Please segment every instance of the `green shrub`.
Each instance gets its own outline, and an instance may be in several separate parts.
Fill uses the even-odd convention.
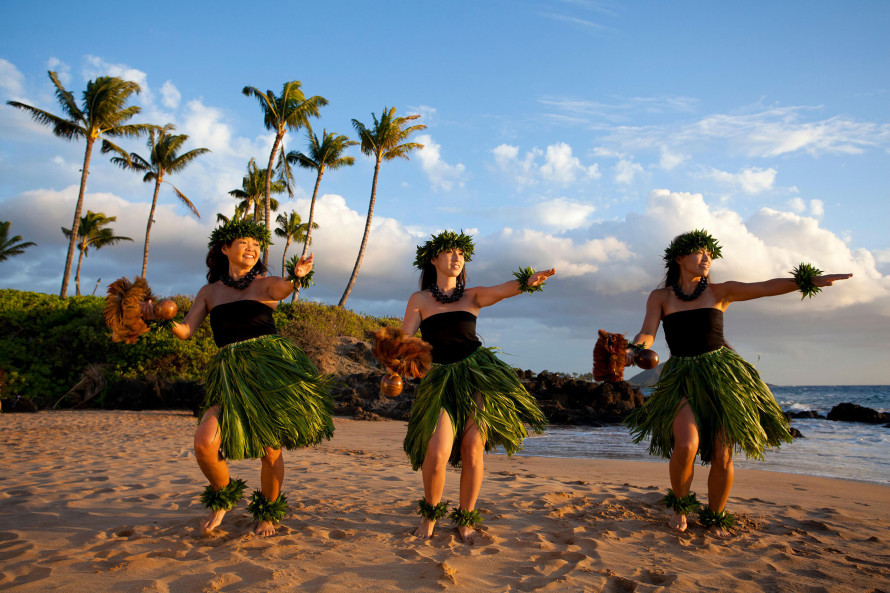
[[[54,401],[66,393],[80,378],[85,368],[93,363],[102,365],[109,386],[124,379],[144,378],[200,381],[205,364],[217,352],[207,319],[189,340],[179,340],[167,329],[155,328],[132,345],[112,342],[111,333],[103,320],[104,298],[91,296],[61,298],[55,295],[0,289],[0,399],[16,396],[33,397]],[[400,325],[399,319],[365,316],[336,307],[309,302],[280,305],[274,315],[279,332],[307,349],[324,346],[337,336],[344,335],[366,340],[383,325]],[[172,297],[179,307],[179,321],[193,302],[186,295]]]

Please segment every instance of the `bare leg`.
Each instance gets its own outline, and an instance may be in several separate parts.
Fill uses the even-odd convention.
[[[203,417],[194,436],[194,450],[199,467],[214,489],[218,491],[229,484],[229,473],[227,465],[220,452],[221,436],[218,419],[218,407],[214,406],[207,411]],[[207,518],[201,523],[202,530],[206,533],[218,527],[227,511],[223,510],[211,511]]]
[[[261,490],[266,499],[270,501],[275,501],[279,496],[284,477],[284,460],[280,449],[274,449],[267,446],[266,453],[261,460]],[[260,521],[253,531],[258,535],[263,536],[272,536],[276,531],[276,524],[266,521]]]
[[[422,472],[425,500],[432,505],[440,504],[445,483],[446,469],[454,441],[453,427],[446,411],[442,410],[439,416],[436,428],[428,444],[422,467]],[[424,518],[421,524],[413,534],[418,537],[427,538],[431,537],[435,526],[435,520]]]
[[[460,479],[460,508],[466,510],[474,510],[483,480],[484,458],[484,442],[481,432],[475,422],[470,420],[461,442],[461,451],[462,467]],[[470,544],[474,543],[477,531],[471,526],[458,526],[458,531],[461,538],[465,543]]]
[[[683,497],[689,494],[694,473],[694,463],[699,443],[699,434],[693,413],[685,397],[680,404],[672,425],[674,441],[674,446],[669,465],[669,472],[672,489],[677,497]],[[687,527],[686,516],[673,512],[669,523],[671,528],[681,531],[685,531]]]
[[[710,470],[708,478],[708,499],[710,509],[716,512],[722,511],[726,505],[734,478],[734,468],[731,449],[725,446],[720,436],[715,438]],[[710,529],[716,536],[724,538],[731,534],[724,529],[714,526]]]

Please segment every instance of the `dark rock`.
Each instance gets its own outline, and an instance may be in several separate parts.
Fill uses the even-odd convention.
[[[805,436],[797,429],[793,427],[789,427],[789,431],[794,440],[799,439],[805,438]]]
[[[833,407],[827,415],[828,420],[851,422],[859,422],[873,424],[881,424],[890,422],[890,414],[881,412],[851,403],[842,403]]]

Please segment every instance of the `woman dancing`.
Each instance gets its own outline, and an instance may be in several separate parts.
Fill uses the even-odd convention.
[[[194,440],[195,454],[200,468],[210,483],[201,496],[201,501],[211,511],[201,525],[204,532],[210,532],[220,524],[224,516],[241,499],[246,483],[241,479],[230,479],[226,459],[261,458],[261,488],[253,493],[248,510],[254,517],[255,533],[262,536],[271,536],[287,510],[286,498],[280,490],[285,476],[281,448],[292,449],[317,443],[333,434],[332,412],[333,406],[327,383],[304,353],[289,340],[276,334],[273,312],[279,302],[295,290],[292,282],[281,277],[265,276],[266,270],[260,259],[263,250],[270,242],[270,233],[264,225],[248,221],[229,221],[211,234],[207,259],[207,284],[200,289],[182,323],[173,323],[172,333],[183,341],[193,335],[208,313],[215,342],[220,349],[205,368],[205,395]],[[299,279],[312,271],[312,254],[298,261],[290,277]],[[143,314],[151,319],[151,306],[143,306]]]
[[[755,369],[725,343],[723,333],[723,313],[734,302],[785,294],[797,290],[809,297],[835,282],[849,278],[852,274],[827,275],[807,264],[798,265],[790,279],[779,278],[755,283],[732,282],[710,283],[709,274],[712,261],[721,257],[721,246],[703,229],[676,236],[665,251],[664,258],[667,271],[663,287],[653,291],[648,298],[643,326],[633,340],[634,348],[648,348],[653,343],[660,321],[672,356],[664,366],[654,392],[644,405],[626,419],[636,443],[651,435],[649,452],[669,459],[670,488],[663,502],[674,511],[669,526],[681,532],[687,528],[686,514],[699,509],[700,523],[720,537],[726,537],[735,518],[724,509],[734,477],[733,450],[762,460],[764,449],[792,441],[784,414]],[[690,490],[696,453],[701,456],[702,463],[711,465],[708,480],[708,505],[703,508]]]
[[[442,502],[447,463],[461,467],[459,506],[448,516],[457,524],[459,535],[465,543],[474,543],[475,527],[483,521],[475,507],[483,478],[483,453],[501,444],[509,455],[520,449],[523,437],[527,436],[526,423],[536,432],[542,432],[546,421],[535,400],[523,387],[511,367],[494,356],[494,348],[482,347],[474,329],[480,309],[521,293],[541,291],[544,281],[555,273],[555,269],[535,273],[530,267],[513,274],[518,278],[497,286],[467,288],[465,263],[471,260],[475,247],[469,235],[445,231],[418,247],[415,266],[422,270],[420,290],[409,297],[402,327],[403,335],[412,336],[420,329],[423,339],[432,345],[433,366],[418,387],[404,443],[414,471],[422,467],[424,496],[418,503],[422,522],[414,535],[431,538],[437,520],[447,515],[447,502]]]

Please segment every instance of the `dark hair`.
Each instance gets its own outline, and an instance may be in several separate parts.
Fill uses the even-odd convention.
[[[206,277],[209,285],[221,279],[222,276],[228,274],[229,264],[227,256],[221,252],[223,246],[230,247],[234,240],[227,243],[216,243],[210,249],[206,257],[206,264],[208,268]],[[267,270],[262,261],[258,259],[253,268],[258,270],[260,276],[264,276]]]
[[[667,264],[667,270],[664,278],[662,282],[657,288],[665,288],[670,287],[680,281],[680,267],[676,260]],[[709,275],[709,281],[711,278],[709,273]]]
[[[437,272],[435,266],[430,262],[426,262],[421,273],[420,284],[420,290],[427,290],[436,283],[437,277]],[[461,271],[457,279],[457,284],[465,287],[467,279],[466,266],[464,266]]]

